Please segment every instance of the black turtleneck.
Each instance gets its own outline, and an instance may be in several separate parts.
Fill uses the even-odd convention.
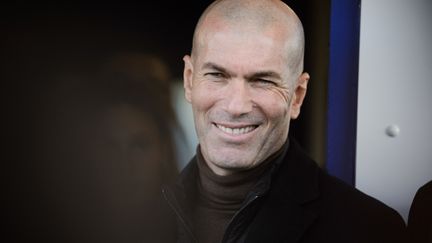
[[[261,177],[271,166],[273,161],[283,152],[284,145],[280,150],[252,169],[237,172],[226,176],[220,176],[216,174],[209,168],[200,151],[200,147],[197,148],[197,162],[199,173],[199,177],[197,181],[198,195],[196,206],[194,209],[194,223],[195,233],[200,243],[213,243],[222,241],[225,230],[236,211],[240,209],[248,193],[254,186]]]

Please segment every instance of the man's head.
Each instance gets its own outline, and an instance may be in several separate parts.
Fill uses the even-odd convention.
[[[214,3],[208,7],[199,20],[195,31],[191,56],[185,56],[184,81],[186,99],[192,104],[196,129],[202,154],[209,166],[216,174],[223,175],[230,174],[236,171],[249,169],[258,165],[282,147],[287,138],[290,119],[295,119],[299,114],[301,105],[304,98],[309,77],[308,73],[302,73],[303,67],[304,40],[302,25],[295,13],[281,1],[257,0],[222,0]]]

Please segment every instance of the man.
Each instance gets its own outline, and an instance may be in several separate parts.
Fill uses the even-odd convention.
[[[301,22],[292,10],[281,1],[271,0],[221,0],[210,5],[200,18],[195,31],[191,56],[185,56],[184,79],[185,97],[192,105],[196,129],[200,143],[196,155],[182,173],[177,184],[164,190],[165,197],[177,215],[179,227],[179,242],[396,242],[401,241],[405,223],[395,211],[323,172],[315,163],[304,154],[294,140],[288,139],[289,121],[298,117],[306,92],[309,75],[303,71],[304,36]]]
[[[410,208],[408,220],[407,231],[409,238],[412,242],[421,243],[432,243],[432,209],[430,205],[432,205],[432,180],[431,180],[419,188],[416,193]]]

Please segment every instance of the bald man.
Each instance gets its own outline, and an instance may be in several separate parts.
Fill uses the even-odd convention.
[[[326,174],[302,151],[294,140],[288,138],[290,120],[298,118],[310,76],[303,70],[304,38],[302,24],[294,12],[281,1],[259,0],[224,0],[212,3],[201,16],[194,32],[192,54],[184,57],[184,79],[185,97],[192,106],[199,143],[195,156],[184,170],[176,185],[164,189],[164,195],[178,218],[179,242],[345,242],[400,242],[404,229],[404,222],[396,212],[378,201]]]

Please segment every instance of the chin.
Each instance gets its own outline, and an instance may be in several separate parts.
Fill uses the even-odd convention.
[[[252,167],[254,163],[253,158],[257,157],[255,156],[249,155],[245,156],[245,153],[240,151],[235,153],[224,153],[223,149],[219,150],[216,150],[216,156],[211,156],[210,157],[214,164],[221,168],[237,170],[246,169],[248,169]],[[218,155],[225,155],[223,156],[217,156]]]

